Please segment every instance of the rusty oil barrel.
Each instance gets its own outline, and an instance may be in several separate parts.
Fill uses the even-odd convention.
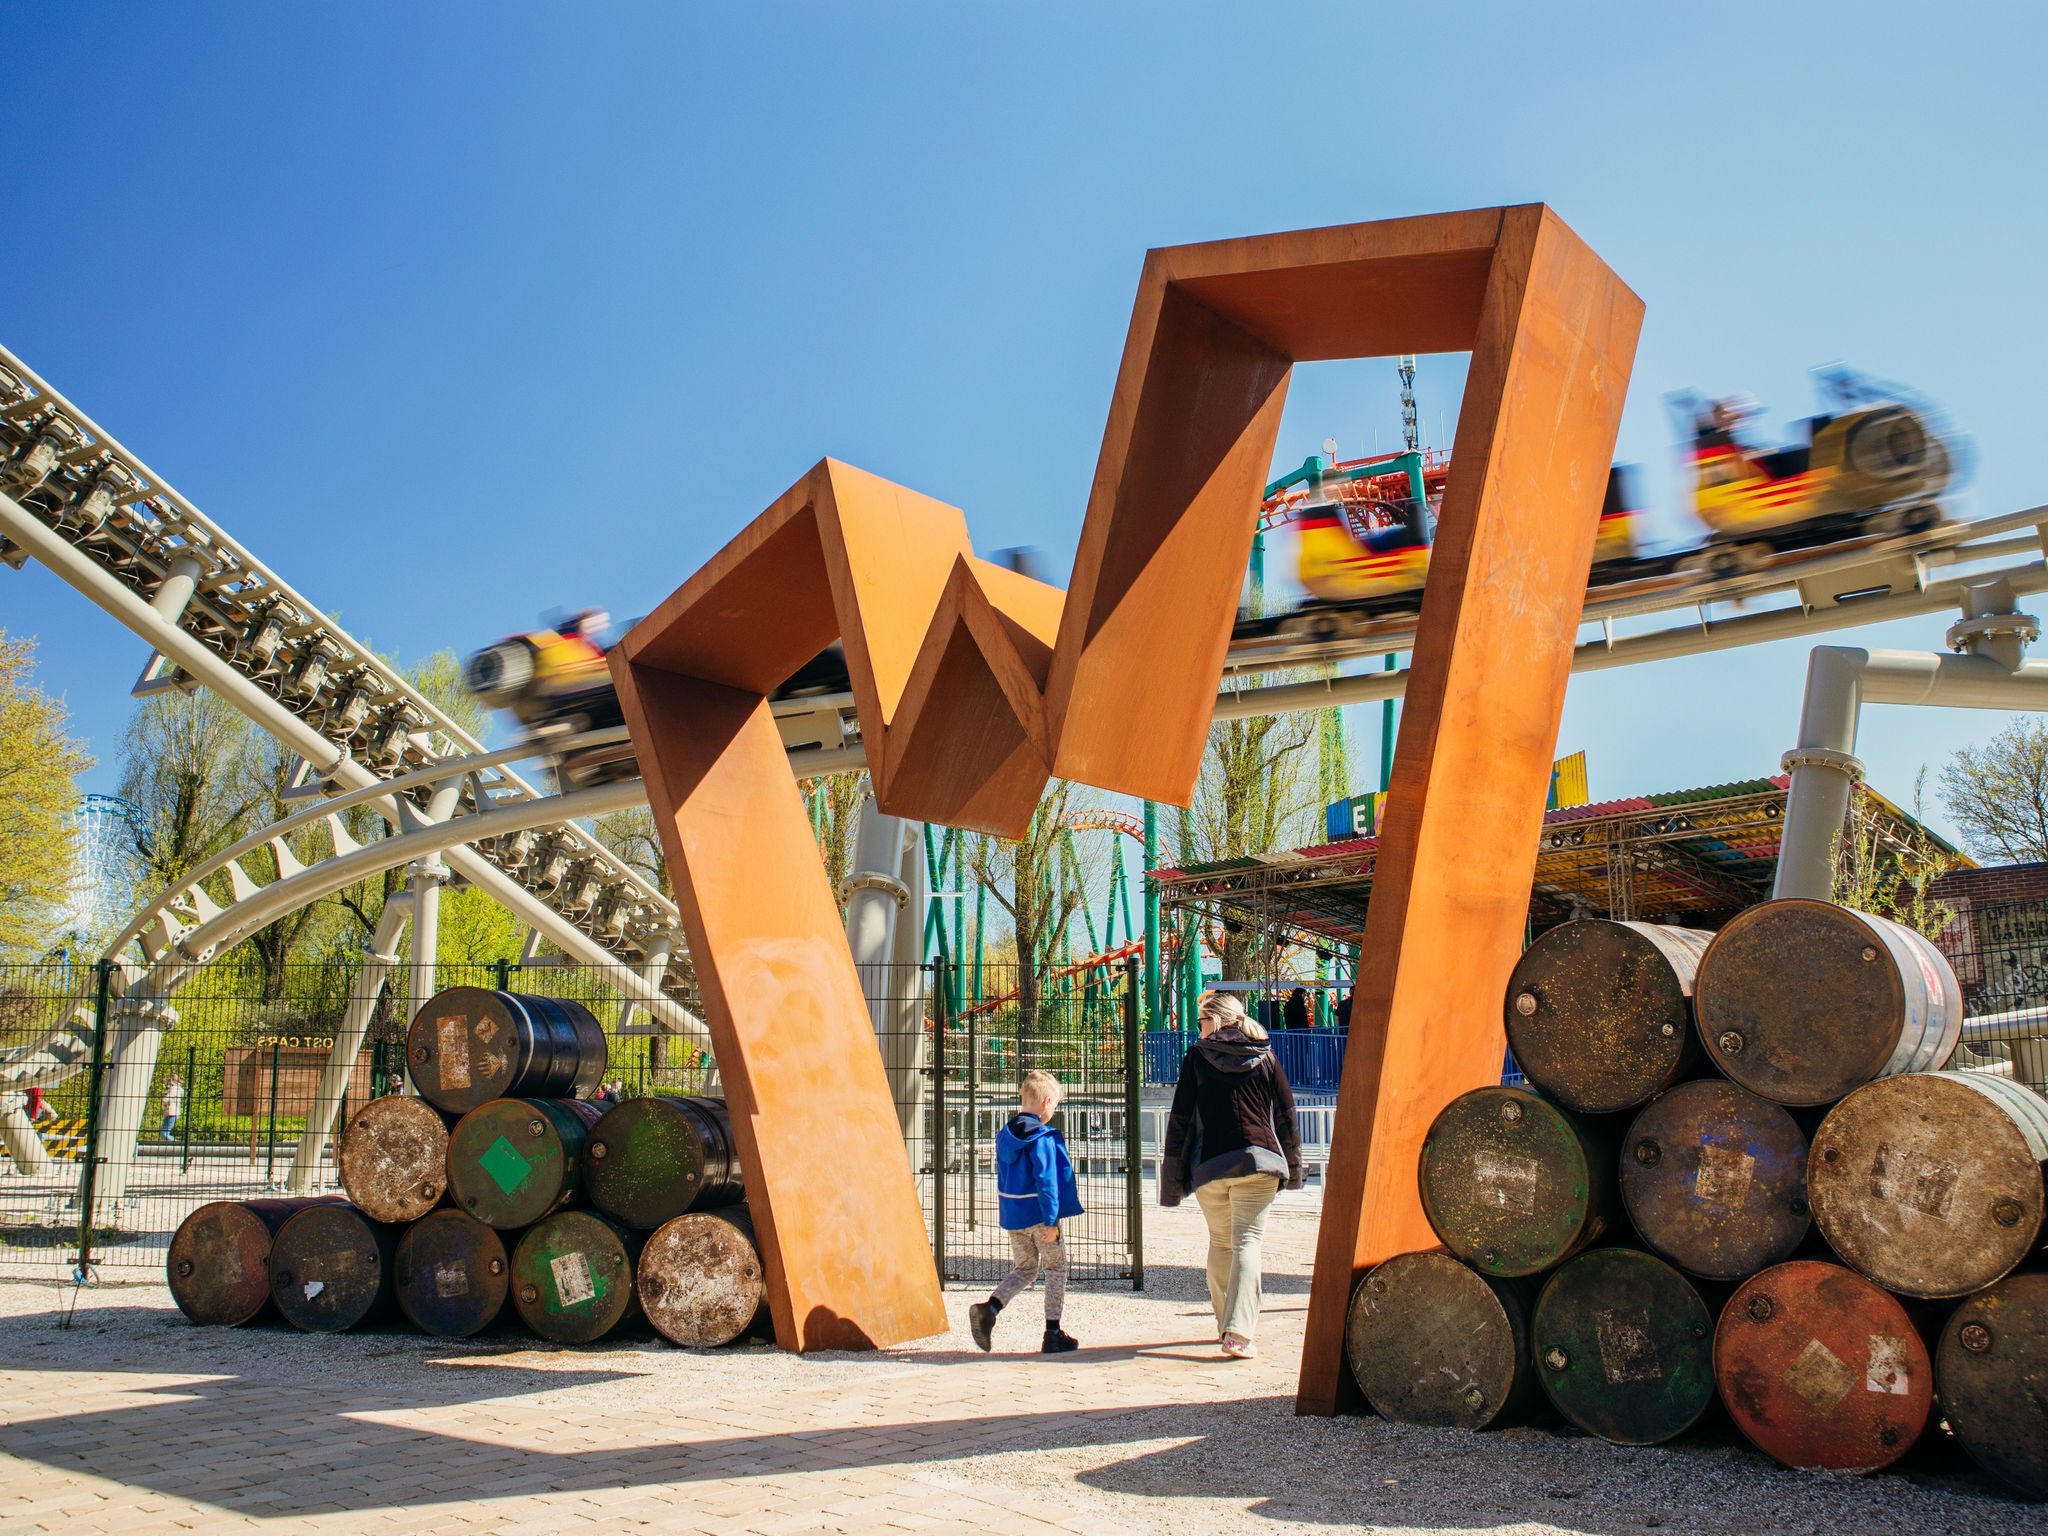
[[[640,1304],[654,1327],[672,1342],[687,1347],[714,1347],[728,1344],[758,1324],[766,1310],[765,1272],[748,1206],[737,1204],[676,1216],[649,1236],[639,1258],[637,1285]]]
[[[270,1303],[268,1259],[277,1231],[288,1219],[313,1206],[342,1204],[340,1197],[330,1196],[211,1202],[197,1208],[177,1227],[167,1251],[166,1280],[176,1305],[194,1324],[232,1326],[255,1321]]]
[[[560,1343],[589,1343],[601,1338],[639,1311],[635,1299],[635,1261],[646,1236],[590,1210],[566,1210],[550,1215],[533,1226],[518,1242],[512,1256],[512,1300],[522,1320],[538,1335]]]
[[[1452,1254],[1494,1279],[1528,1276],[1557,1264],[1610,1232],[1618,1216],[1614,1147],[1605,1133],[1532,1093],[1514,1087],[1484,1087],[1457,1097],[1432,1122],[1419,1159],[1418,1180],[1426,1217]]]
[[[587,1136],[602,1115],[602,1106],[587,1100],[509,1099],[494,1100],[464,1115],[451,1134],[448,1161],[449,1186],[454,1206],[502,1231],[528,1227],[559,1208],[583,1203],[582,1174]]]
[[[606,1038],[597,1020],[582,1005],[572,1001],[466,986],[445,989],[428,1000],[412,1021],[407,1040],[408,1070],[420,1094],[438,1107],[459,1115],[497,1098],[583,1098],[594,1093],[602,1081],[608,1058]]]
[[[2044,1209],[2043,1162],[2048,1160],[2048,1104],[2024,1086],[1980,1072],[1916,1073],[1878,1080],[1851,1094],[1832,1110],[1815,1133],[1808,1179],[1815,1220],[1836,1254],[1887,1289],[1920,1299],[1963,1296],[1998,1280],[2039,1244]]]
[[[1867,1473],[1891,1464],[1910,1449],[1928,1422],[1934,1378],[1925,1343],[1897,1299],[1843,1265],[1800,1259],[1764,1271],[1739,1286],[1723,1310],[1714,1341],[1715,1373],[1729,1411],[1743,1432],[1757,1447],[1788,1467]]]
[[[590,1133],[584,1172],[590,1205],[636,1228],[652,1229],[689,1210],[731,1204],[745,1198],[740,1164],[726,1102],[722,1098],[703,1096],[651,1096],[627,1100],[608,1109]]]
[[[1445,1253],[1429,1251],[1394,1256],[1375,1267],[1355,1288],[1346,1319],[1345,1350],[1354,1380],[1379,1414],[1397,1422],[1478,1430],[1516,1412],[1534,1393],[1528,1335],[1526,1283],[1491,1280]]]
[[[278,1231],[269,1256],[269,1280],[273,1300],[286,1320],[304,1331],[318,1333],[342,1332],[385,1315],[392,1306],[394,1259],[398,1228],[372,1220],[349,1204],[338,1202],[314,1206],[287,1219]]]
[[[1948,1318],[1935,1351],[1934,1370],[1942,1411],[1960,1444],[1976,1463],[2032,1500],[2048,1500],[2048,1273],[2012,1275],[1964,1301]]]
[[[446,1208],[434,1211],[407,1227],[399,1238],[395,1255],[395,1292],[398,1306],[408,1320],[424,1332],[441,1337],[466,1337],[481,1331],[501,1314],[510,1291],[509,1260],[499,1232],[458,1209]]]
[[[1639,922],[1576,920],[1548,930],[1525,951],[1513,972],[1506,992],[1505,1021],[1514,1061],[1547,1098],[1577,1113],[1607,1113],[1636,1107],[1703,1065],[1693,1024],[1694,977],[1712,933]]]
[[[445,1193],[449,1123],[444,1113],[417,1096],[393,1094],[373,1099],[348,1121],[336,1155],[340,1179],[352,1202],[372,1219],[395,1223],[415,1222],[437,1206]]]
[[[1536,1375],[1553,1404],[1576,1425],[1609,1442],[1639,1445],[1666,1442],[1691,1426],[1714,1399],[1712,1315],[1694,1284],[1663,1260],[1637,1249],[1611,1247],[1592,1250],[1561,1266],[1545,1283],[1532,1313],[1531,1336]]]
[[[1764,902],[1739,914],[1717,934],[1699,965],[1695,1003],[1698,1030],[1708,1055],[1730,1078],[1766,1098],[1795,1107],[1827,1105],[1875,1078],[1936,1068],[1948,1060],[1960,1036],[1963,1014],[1960,987],[1944,956],[1922,935],[1888,919],[1811,899]]]
[[[1657,1097],[1639,1113],[1623,1140],[1619,1162],[1621,1191],[1627,1215],[1647,1245],[1665,1259],[1701,1279],[1735,1281],[1790,1258],[1809,1232],[1806,1136],[1786,1109],[1723,1078],[1702,1078],[1680,1084]]]

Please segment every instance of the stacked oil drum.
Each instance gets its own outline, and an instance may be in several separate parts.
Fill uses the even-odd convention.
[[[2048,1266],[2039,1266],[2048,1142],[2048,1101],[2005,1077],[1943,1070],[1960,1038],[1961,993],[1946,959],[1921,935],[1887,919],[1812,900],[1754,906],[1714,934],[1637,922],[1571,921],[1540,936],[1517,964],[1504,999],[1509,1045],[1533,1088],[1483,1087],[1453,1100],[1430,1126],[1417,1171],[1424,1209],[1442,1248],[1387,1259],[1360,1280],[1347,1317],[1346,1350],[1354,1380],[1376,1409],[1397,1421],[1478,1429],[1549,1407],[1583,1430],[1620,1444],[1656,1444],[1723,1410],[1756,1446],[1787,1466],[1871,1473],[1903,1457],[1930,1425],[1943,1423],[1977,1463],[2033,1498],[2048,1497]]]
[[[174,1300],[193,1322],[234,1326],[274,1313],[307,1332],[337,1332],[399,1316],[428,1334],[458,1338],[514,1322],[553,1342],[588,1343],[641,1320],[677,1344],[724,1345],[763,1325],[765,1286],[727,1106],[717,1097],[653,1096],[604,1106],[594,1101],[607,1065],[607,1041],[596,1019],[576,1002],[459,986],[439,993],[418,1012],[407,1037],[407,1069],[416,1093],[375,1098],[350,1120],[336,1156],[346,1196],[214,1203],[195,1210],[172,1238],[167,1269]]]

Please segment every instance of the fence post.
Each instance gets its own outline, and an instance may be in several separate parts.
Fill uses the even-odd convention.
[[[968,1144],[966,1168],[967,1226],[970,1231],[977,1227],[978,1198],[978,1135],[980,1100],[978,1066],[978,1033],[979,1013],[977,1009],[967,1013],[967,1067],[966,1071]]]
[[[191,1148],[191,1125],[198,1098],[196,1071],[196,1045],[188,1047],[188,1065],[184,1080],[186,1096],[181,1117],[181,1174],[189,1172]]]
[[[931,1104],[932,1120],[931,1145],[933,1173],[933,1252],[936,1271],[942,1288],[946,1278],[946,1136],[945,1061],[948,1015],[945,968],[942,962],[933,962],[934,1033]]]
[[[1126,1159],[1126,1213],[1133,1291],[1144,1290],[1143,1230],[1144,1196],[1142,1173],[1142,1138],[1141,1131],[1143,1064],[1139,1022],[1139,966],[1135,956],[1125,960],[1126,986],[1123,1026],[1124,1044],[1125,1151]]]
[[[91,1268],[95,1195],[99,1162],[99,1135],[102,1116],[101,1107],[113,962],[104,958],[97,962],[95,1027],[90,1069],[86,1143],[79,1195],[79,1220],[76,1271],[81,1283]]]
[[[274,1039],[271,1069],[265,1173],[267,1181],[273,1176],[279,1087],[279,1073],[281,1041]]]
[[[510,962],[505,958],[501,957],[494,962],[496,990],[503,992],[509,990],[509,980]]]

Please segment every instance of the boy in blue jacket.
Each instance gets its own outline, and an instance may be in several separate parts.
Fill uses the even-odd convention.
[[[1051,1073],[1034,1070],[1025,1075],[1020,1086],[1020,1109],[996,1137],[996,1165],[1001,1225],[1010,1237],[1014,1266],[987,1300],[969,1308],[970,1329],[975,1343],[985,1352],[992,1348],[992,1329],[997,1316],[1011,1300],[1043,1273],[1046,1326],[1040,1352],[1054,1354],[1076,1350],[1079,1342],[1061,1329],[1068,1264],[1059,1221],[1083,1213],[1072,1165],[1060,1132],[1048,1123],[1063,1097],[1063,1087]]]

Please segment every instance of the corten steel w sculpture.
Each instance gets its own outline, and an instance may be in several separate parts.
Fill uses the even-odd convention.
[[[1147,256],[1068,592],[975,559],[960,511],[829,459],[821,462],[626,637],[611,660],[672,873],[748,1176],[778,1340],[791,1349],[882,1346],[946,1326],[917,1197],[858,980],[766,696],[834,638],[843,640],[878,804],[886,813],[1017,836],[1051,775],[1181,805],[1192,796],[1292,364],[1302,361],[1471,350],[1455,463],[1441,509],[1367,928],[1318,1252],[1299,1404],[1307,1412],[1338,1407],[1343,1316],[1355,1274],[1382,1256],[1433,1244],[1415,1190],[1416,1155],[1430,1118],[1455,1094],[1495,1079],[1504,1043],[1498,1000],[1519,947],[1542,805],[1603,490],[1639,325],[1640,301],[1540,204],[1161,249]]]

